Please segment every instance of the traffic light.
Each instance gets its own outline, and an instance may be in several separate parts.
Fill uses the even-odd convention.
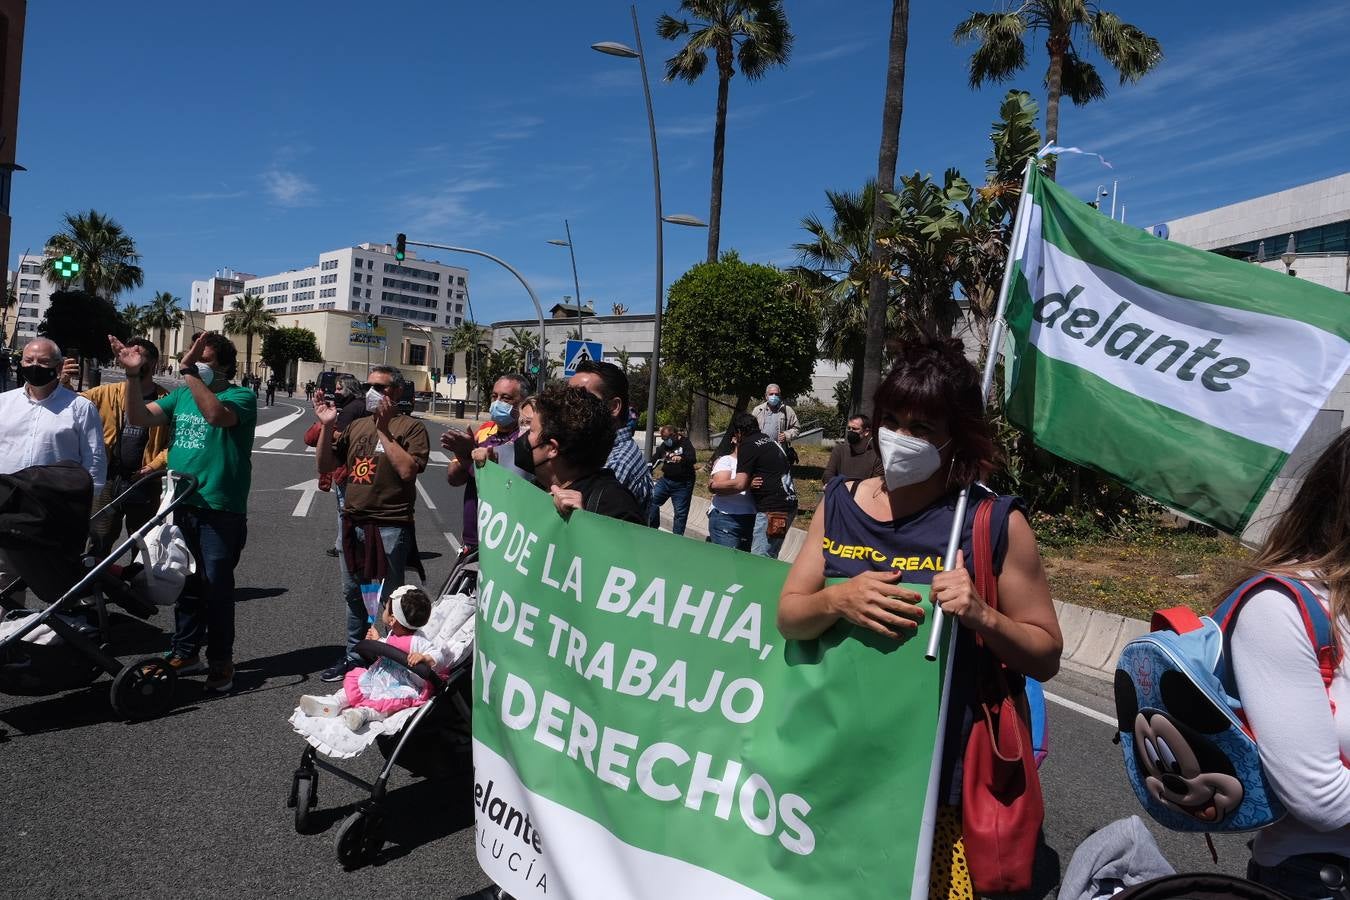
[[[366,324],[371,330],[378,328],[379,324],[379,315],[366,315]]]
[[[406,256],[406,234],[400,233],[396,235],[395,257],[397,261],[403,261]]]
[[[62,279],[69,280],[79,273],[80,269],[79,263],[73,259],[71,255],[67,254],[54,262],[56,273]]]
[[[526,351],[526,366],[528,374],[533,375],[539,374],[540,370],[540,352],[536,349],[531,349]]]

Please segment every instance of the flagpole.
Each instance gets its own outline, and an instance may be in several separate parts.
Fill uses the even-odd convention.
[[[951,676],[955,655],[956,630],[954,626],[950,631],[942,681],[938,715],[938,725],[922,814],[911,889],[911,898],[922,898],[928,895],[932,856],[932,843],[936,828],[939,786],[949,705]],[[1022,191],[1010,236],[1007,262],[1003,275],[982,380],[981,400],[987,407],[987,398],[992,385],[997,348],[1002,339],[1004,314],[1007,302],[1013,260],[1020,256],[1026,237],[1029,203],[1027,194],[1032,167],[1039,156],[1027,161],[1022,184]],[[968,504],[968,487],[964,487],[958,497],[956,510],[945,556],[944,571],[953,569]],[[937,659],[944,618],[942,610],[934,602],[933,617],[926,657],[930,661]]]
[[[989,340],[981,385],[981,401],[987,408],[987,399],[992,386],[998,352],[1004,332],[1004,315],[1008,299],[1013,261],[1019,256],[1026,236],[1029,203],[1027,194],[1032,168],[1037,157],[1027,161],[1022,184],[1022,191],[1008,247],[1008,254]],[[967,485],[960,491],[944,559],[944,572],[953,569],[967,510],[969,489]],[[925,655],[930,662],[937,659],[944,615],[940,607],[934,604],[932,623]]]

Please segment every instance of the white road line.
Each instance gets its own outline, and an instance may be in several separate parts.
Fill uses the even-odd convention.
[[[1044,693],[1045,699],[1083,715],[1108,725],[1114,729],[1118,727],[1118,723],[1114,717],[1047,691]]]
[[[271,450],[285,450],[293,441],[292,439],[282,438],[275,438],[262,445],[262,449]]]
[[[284,490],[293,490],[302,492],[292,513],[292,517],[306,517],[312,504],[314,496],[319,490],[317,478],[288,487]]]
[[[420,481],[415,481],[415,484],[417,491],[426,505],[428,509],[434,510],[437,508],[435,504],[432,500]]]
[[[299,419],[305,412],[304,408],[296,406],[295,412],[259,426],[255,427],[255,438],[271,437]]]
[[[316,454],[316,447],[307,447],[304,454],[311,455]]]
[[[462,545],[451,532],[444,532],[444,536],[452,550],[453,553],[457,555],[462,551]]]
[[[442,464],[448,464],[449,458],[443,451],[430,451],[429,458],[433,461]]]

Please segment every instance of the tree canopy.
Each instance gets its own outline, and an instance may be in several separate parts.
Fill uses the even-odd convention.
[[[698,263],[670,287],[662,340],[662,366],[676,376],[715,393],[736,394],[741,409],[770,382],[777,383],[788,396],[809,390],[817,351],[818,321],[807,299],[789,288],[789,279],[775,267],[743,262],[734,251],[727,251],[717,263]]]
[[[308,329],[297,327],[278,327],[268,331],[263,335],[260,356],[271,372],[283,375],[287,373],[290,361],[297,360],[312,362],[322,362],[322,357],[315,334]]]

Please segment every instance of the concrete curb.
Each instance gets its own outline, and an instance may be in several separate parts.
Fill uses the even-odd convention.
[[[1064,640],[1062,663],[1068,669],[1108,681],[1113,679],[1116,663],[1125,644],[1149,631],[1149,622],[1054,600],[1054,605]],[[707,514],[710,504],[708,499],[696,495],[692,500],[684,536],[703,542],[707,536]],[[791,528],[779,559],[791,563],[805,544],[806,530]],[[672,527],[673,515],[670,503],[662,506],[661,526],[668,530]]]

